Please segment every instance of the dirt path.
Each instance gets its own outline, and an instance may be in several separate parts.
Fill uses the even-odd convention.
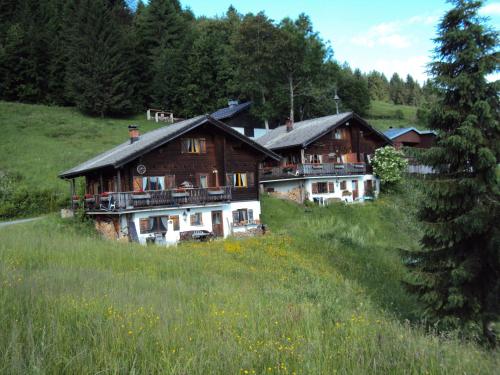
[[[43,217],[34,217],[36,218],[20,219],[11,221],[1,222],[0,223],[0,228],[3,227],[16,224],[24,223],[41,219]]]

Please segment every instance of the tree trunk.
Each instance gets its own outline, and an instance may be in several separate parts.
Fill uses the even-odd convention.
[[[293,76],[291,73],[288,77],[289,84],[290,104],[290,120],[293,125],[294,122],[294,95],[293,80]]]
[[[266,104],[266,100],[264,90],[261,91],[262,95],[262,102],[264,106]],[[269,123],[267,117],[266,118],[264,121],[266,131],[267,130],[269,130]]]

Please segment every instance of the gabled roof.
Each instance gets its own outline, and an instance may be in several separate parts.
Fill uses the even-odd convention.
[[[391,140],[398,137],[411,131],[415,131],[417,134],[422,135],[432,134],[436,135],[436,132],[432,130],[421,130],[417,129],[414,127],[407,127],[405,128],[394,128],[384,131],[384,133],[387,137],[391,139]]]
[[[321,117],[294,123],[293,130],[287,132],[285,124],[270,131],[255,141],[259,143],[263,146],[273,150],[296,146],[305,147],[327,133],[351,119],[355,119],[389,143],[392,143],[384,134],[375,129],[359,116],[352,112],[347,112],[339,114]]]
[[[200,126],[208,123],[227,133],[266,155],[276,160],[279,160],[279,156],[221,122],[208,115],[203,115],[162,127],[158,129],[142,134],[139,139],[133,143],[128,141],[117,146],[77,166],[59,174],[60,178],[71,178],[83,175],[90,171],[108,167],[118,168],[131,161],[158,147],[159,147]]]
[[[247,109],[252,105],[252,101],[248,101],[243,103],[223,108],[219,109],[211,114],[211,118],[212,117],[218,120],[223,120],[232,117],[237,114]]]

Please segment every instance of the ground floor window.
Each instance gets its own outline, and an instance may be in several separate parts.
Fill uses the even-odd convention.
[[[152,233],[167,232],[168,226],[168,220],[173,220],[173,227],[174,231],[180,230],[179,219],[179,215],[172,215],[164,216],[155,216],[144,218],[139,220],[140,233],[143,234]]]
[[[232,211],[233,217],[233,225],[243,225],[251,223],[253,223],[254,220],[253,215],[253,210],[251,209],[240,209]]]
[[[335,191],[333,182],[319,182],[315,183],[312,183],[312,193],[315,194],[321,194],[334,193]]]
[[[344,180],[345,181],[341,181],[340,184],[340,189],[342,190],[346,190],[347,188],[346,181]]]
[[[190,224],[193,226],[199,226],[203,225],[202,214],[203,213],[197,212],[199,213],[194,213],[190,215]]]

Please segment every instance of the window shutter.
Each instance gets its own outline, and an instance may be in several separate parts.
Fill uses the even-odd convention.
[[[134,192],[138,192],[143,190],[142,185],[143,185],[142,180],[144,178],[140,177],[134,177],[133,180],[133,190]]]
[[[231,173],[227,173],[226,176],[226,185],[228,186],[232,186],[230,187],[234,186],[233,179],[233,174]]]
[[[332,182],[328,182],[328,192],[330,193],[334,193],[334,183]]]
[[[248,221],[251,222],[253,221],[253,209],[248,209]]]
[[[317,183],[312,183],[312,193],[314,194],[318,194],[318,188]]]
[[[239,223],[240,219],[239,218],[239,213],[236,209],[235,211],[232,211],[233,219],[233,223]]]
[[[206,153],[206,141],[205,139],[201,139],[199,140],[200,148],[200,153]]]
[[[255,183],[255,176],[254,172],[251,172],[247,173],[247,183],[248,187],[254,187]]]
[[[196,224],[196,216],[193,214],[191,214],[190,217],[190,225],[192,225],[192,226]]]
[[[323,159],[323,155],[318,155],[318,163],[320,163],[321,164]]]
[[[188,151],[188,139],[181,139],[181,153],[187,153]]]
[[[166,175],[165,178],[165,189],[171,189],[176,187],[175,180],[175,175]]]

